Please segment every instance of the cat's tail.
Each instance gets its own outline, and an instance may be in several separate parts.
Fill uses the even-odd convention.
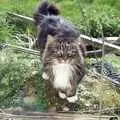
[[[45,1],[38,7],[38,11],[36,11],[40,14],[47,15],[59,15],[60,13],[59,9],[54,5],[49,3],[46,1]]]
[[[43,20],[43,16],[51,15],[55,15],[56,16],[60,14],[60,12],[58,8],[54,5],[49,3],[46,1],[45,1],[41,3],[38,7],[35,13],[34,14],[34,19],[36,24],[38,25],[41,21],[42,18]]]

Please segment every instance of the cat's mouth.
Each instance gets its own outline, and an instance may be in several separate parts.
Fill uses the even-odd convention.
[[[69,64],[70,62],[70,60],[66,58],[62,59],[64,58],[57,58],[59,59],[54,59],[53,62],[55,64],[59,64],[57,63],[62,64],[64,63]]]
[[[69,60],[67,59],[63,59],[58,61],[60,62],[58,63],[68,63]]]

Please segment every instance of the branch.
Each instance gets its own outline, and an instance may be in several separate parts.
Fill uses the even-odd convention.
[[[95,44],[102,45],[103,44],[102,40],[97,39],[95,38],[89,37],[85,35],[82,35],[81,33],[80,38],[81,38],[85,41],[90,42],[97,43]],[[120,52],[120,47],[116,45],[106,42],[104,42],[105,47],[108,49],[117,50],[118,51],[119,50]]]
[[[105,41],[112,42],[114,42],[118,40],[119,38],[120,40],[120,37],[105,37]]]
[[[7,14],[13,17],[22,18],[20,19],[26,20],[30,22],[34,22],[34,19],[26,16],[20,15],[15,13],[7,12]]]
[[[0,45],[4,47],[2,48],[7,47],[12,47],[10,48],[15,49],[19,51],[20,51],[31,54],[40,56],[40,52],[36,50],[26,48],[22,47],[9,44],[4,44]]]
[[[102,50],[100,48],[99,50],[87,51],[86,52],[87,57],[101,57],[102,55]]]

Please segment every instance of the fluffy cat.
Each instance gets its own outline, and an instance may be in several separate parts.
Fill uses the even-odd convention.
[[[58,92],[59,96],[64,99],[66,99],[70,102],[74,102],[77,98],[76,97],[76,90],[77,86],[82,79],[85,73],[84,60],[85,53],[85,49],[84,45],[80,39],[79,38],[80,32],[76,29],[74,25],[66,20],[60,16],[57,16],[61,13],[60,12],[54,5],[44,1],[38,8],[34,15],[34,19],[36,24],[38,28],[38,37],[36,43],[36,45],[40,50],[43,66],[43,75],[42,75],[44,79],[48,79],[52,85]]]
[[[47,79],[49,79],[54,88],[59,92],[59,96],[64,99],[66,98],[69,101],[74,102],[74,100],[69,99],[71,97],[72,99],[74,95],[75,99],[76,99],[75,94],[76,96],[76,90],[77,86],[80,82],[84,76],[85,72],[84,59],[83,46],[84,48],[82,41],[78,40],[64,41],[58,41],[54,38],[52,38],[48,37],[50,38],[47,43],[44,53],[42,58],[43,68],[44,73],[43,74],[47,76]],[[46,79],[44,75],[43,77]],[[51,39],[53,40],[50,40]]]

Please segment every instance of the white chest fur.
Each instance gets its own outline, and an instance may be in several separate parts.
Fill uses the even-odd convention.
[[[71,87],[70,80],[70,79],[72,75],[72,66],[70,64],[66,63],[55,63],[57,64],[53,65],[53,69],[54,79],[54,86],[57,90],[59,88],[63,89],[70,88]]]

